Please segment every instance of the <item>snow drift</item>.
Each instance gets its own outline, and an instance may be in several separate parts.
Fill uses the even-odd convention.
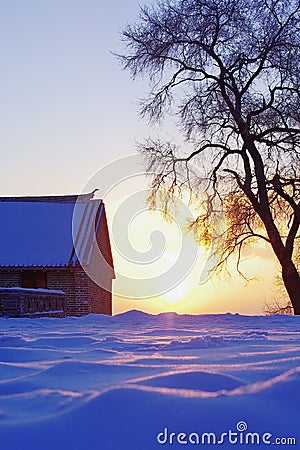
[[[298,429],[300,390],[300,317],[251,317],[227,314],[194,316],[169,313],[154,316],[135,311],[112,317],[92,315],[81,318],[51,319],[0,319],[0,419],[1,447],[5,450],[149,450],[163,448],[191,448],[217,446],[228,448],[263,447],[271,444],[284,445],[299,443]]]

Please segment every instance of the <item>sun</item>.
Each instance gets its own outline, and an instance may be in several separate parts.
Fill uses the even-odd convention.
[[[186,300],[190,293],[190,287],[186,280],[184,280],[166,292],[162,294],[159,296],[162,303],[169,305],[176,305]]]

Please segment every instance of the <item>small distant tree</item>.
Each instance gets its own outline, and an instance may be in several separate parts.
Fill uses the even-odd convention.
[[[265,302],[263,308],[263,312],[267,315],[274,315],[278,314],[285,315],[292,315],[293,313],[293,307],[290,301],[280,299],[276,298],[272,298],[274,299]]]
[[[263,312],[268,315],[282,314],[283,315],[293,315],[293,307],[291,302],[287,295],[287,293],[283,284],[282,278],[276,274],[274,277],[274,293],[270,299],[264,301],[263,308]]]
[[[134,78],[141,74],[147,76],[151,83],[150,96],[142,103],[141,114],[157,122],[167,110],[175,114],[187,141],[193,145],[192,151],[181,150],[171,143],[164,143],[158,140],[146,141],[141,147],[151,169],[158,173],[152,184],[153,196],[162,191],[172,195],[183,179],[186,186],[195,181],[190,164],[198,165],[201,174],[197,178],[206,194],[202,203],[204,210],[193,224],[200,240],[209,239],[208,229],[215,198],[222,204],[226,222],[226,235],[219,240],[221,244],[216,249],[219,255],[218,266],[223,266],[232,254],[237,253],[238,267],[243,247],[260,239],[270,245],[280,264],[282,278],[295,314],[300,314],[300,278],[296,266],[299,250],[300,126],[300,69],[299,46],[300,26],[299,1],[291,0],[160,0],[156,5],[141,8],[138,21],[124,30],[122,34],[128,50],[121,57],[124,68],[129,70]]]

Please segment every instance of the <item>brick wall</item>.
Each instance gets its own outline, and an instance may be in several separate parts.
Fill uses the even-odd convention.
[[[16,268],[18,269],[0,269],[0,287],[9,287],[20,286],[21,284],[21,273],[23,269]]]
[[[112,298],[111,289],[108,291],[100,287],[95,283],[91,279],[89,282],[89,294],[91,302],[91,313],[98,314],[103,314],[112,315]],[[112,286],[112,280],[111,283]]]
[[[92,276],[93,280],[89,279],[89,290],[91,302],[91,312],[112,315],[112,279],[115,278],[109,235],[105,210],[104,205],[98,230],[96,236],[96,244],[94,246],[89,267],[89,272]],[[97,222],[98,217],[96,217]]]
[[[82,268],[79,265],[74,272],[75,282],[75,307],[73,315],[80,316],[85,315],[91,313],[91,309],[90,304],[91,301],[89,295],[89,278]]]
[[[62,268],[57,270],[53,269],[47,269],[47,288],[50,289],[55,289],[55,290],[59,289],[63,290],[66,294],[67,300],[67,315],[76,315],[76,303],[75,284],[75,280],[73,268]]]
[[[110,288],[108,291],[100,287],[92,281],[80,266],[75,267],[45,268],[47,275],[47,289],[60,290],[65,291],[67,304],[66,309],[66,315],[71,316],[82,316],[91,313],[112,315],[111,280],[110,278]],[[8,269],[0,268],[0,287],[12,287],[21,286],[21,274],[25,269],[21,267]],[[34,270],[34,267],[28,267],[29,270]],[[95,270],[99,273],[99,265]],[[109,280],[105,283],[109,288]]]
[[[83,315],[91,313],[98,314],[103,314],[112,315],[112,300],[111,289],[107,291],[94,282],[89,277],[81,267],[78,267],[75,271],[75,287],[76,305],[74,315]]]

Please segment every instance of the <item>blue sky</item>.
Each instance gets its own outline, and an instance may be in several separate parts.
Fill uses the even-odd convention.
[[[131,81],[128,73],[124,72],[111,52],[121,50],[120,29],[137,17],[139,6],[136,0],[102,2],[98,0],[25,0],[12,0],[1,4],[0,25],[0,56],[1,60],[0,83],[0,128],[1,150],[0,195],[54,194],[77,193],[94,172],[107,163],[135,151],[135,142],[148,134],[148,126],[137,115],[138,102],[147,88],[147,81]]]

